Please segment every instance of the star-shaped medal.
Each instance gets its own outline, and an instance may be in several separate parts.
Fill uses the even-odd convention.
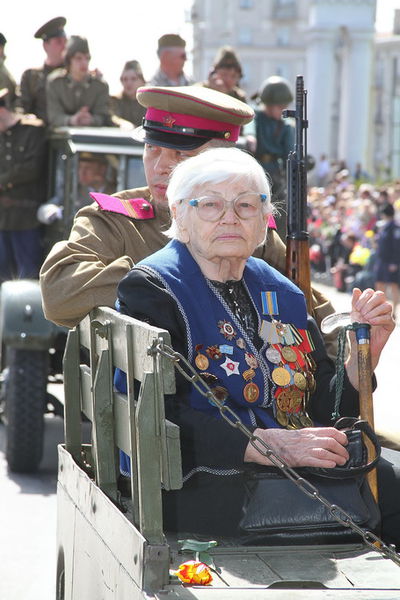
[[[228,377],[234,374],[239,375],[240,375],[239,368],[239,362],[234,361],[228,357],[227,357],[224,363],[219,366],[224,369]]]

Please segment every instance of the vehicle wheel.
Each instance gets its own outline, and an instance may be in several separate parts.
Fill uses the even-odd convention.
[[[6,456],[9,469],[13,472],[34,472],[38,467],[43,453],[44,418],[48,369],[48,352],[7,348],[7,363],[8,371],[5,384],[6,424],[7,439],[6,444]]]

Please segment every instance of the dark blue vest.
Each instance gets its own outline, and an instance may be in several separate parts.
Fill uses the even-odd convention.
[[[138,265],[159,279],[177,303],[186,327],[187,357],[199,373],[206,372],[218,377],[217,386],[223,386],[230,393],[225,403],[232,408],[247,425],[263,425],[267,427],[279,427],[273,416],[273,393],[276,386],[269,375],[274,367],[266,358],[265,352],[269,345],[266,341],[258,351],[255,346],[218,291],[202,274],[198,265],[184,244],[174,240],[161,250],[141,261]],[[290,323],[301,329],[307,329],[307,317],[304,296],[294,284],[262,260],[250,257],[244,270],[243,281],[258,318],[259,332],[263,321],[271,321],[271,316],[263,314],[261,291],[276,292],[279,311],[278,319],[284,323]],[[190,394],[190,406],[219,418],[219,410],[193,387]],[[256,384],[260,392],[258,399],[249,401],[245,398],[244,389],[249,379]],[[203,361],[195,360],[199,352]],[[252,374],[251,369],[256,358],[256,366]]]

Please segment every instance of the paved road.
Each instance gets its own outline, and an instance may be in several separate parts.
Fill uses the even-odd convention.
[[[0,487],[1,491],[0,530],[1,534],[0,553],[0,600],[55,600],[56,490],[57,460],[56,445],[63,440],[63,424],[60,418],[48,417],[46,421],[45,432],[45,457],[38,473],[30,476],[14,475],[8,474],[4,456],[4,427],[0,424]],[[377,372],[379,386],[374,398],[377,430],[386,429],[388,433],[399,436],[400,408],[398,388],[400,380],[397,376],[399,368],[400,328],[399,325],[385,350]],[[349,296],[320,285],[321,289],[331,298],[337,311],[347,310],[349,306]]]

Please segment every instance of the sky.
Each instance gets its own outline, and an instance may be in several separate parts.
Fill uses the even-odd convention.
[[[99,69],[110,86],[111,93],[116,93],[120,90],[119,77],[125,61],[135,59],[140,61],[146,78],[150,79],[158,65],[156,53],[158,37],[166,33],[178,33],[188,41],[187,47],[190,56],[191,42],[191,24],[185,20],[191,6],[192,0],[113,0],[107,3],[101,3],[97,0],[69,0],[65,3],[52,0],[15,0],[7,4],[7,10],[2,10],[0,30],[8,40],[6,48],[7,66],[18,82],[23,71],[27,68],[41,65],[45,59],[41,41],[34,38],[33,34],[40,26],[53,17],[64,15],[67,19],[66,32],[70,35],[77,34],[88,38],[92,58],[91,67]],[[390,32],[392,25],[394,8],[400,8],[400,0],[377,0],[377,30],[381,32]],[[184,69],[191,75],[190,59]]]

